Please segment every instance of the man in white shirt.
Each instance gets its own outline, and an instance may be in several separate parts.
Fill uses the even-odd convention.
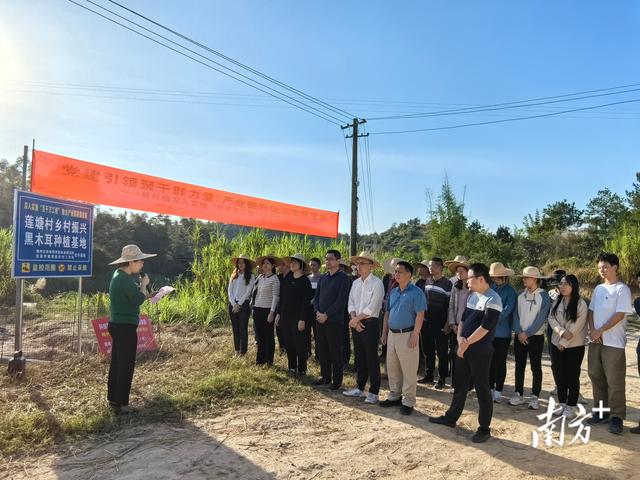
[[[610,414],[601,412],[594,415],[587,421],[592,424],[602,424],[610,420],[609,431],[614,434],[623,434],[623,423],[626,413],[625,382],[626,374],[626,359],[625,355],[627,315],[633,312],[630,288],[618,280],[619,259],[614,253],[603,253],[598,256],[598,271],[604,282],[595,288],[589,308],[588,318],[589,332],[588,371],[592,384],[594,407],[599,407],[600,400],[610,410]]]
[[[348,309],[350,317],[349,325],[352,330],[355,354],[355,363],[357,370],[357,387],[343,392],[345,396],[362,398],[366,396],[365,403],[374,404],[378,402],[378,396],[381,380],[380,367],[378,355],[379,329],[379,315],[382,305],[384,294],[383,282],[371,272],[381,265],[369,254],[363,252],[358,256],[351,257],[351,261],[357,265],[359,277],[353,281],[350,291],[348,303]],[[368,379],[370,384],[369,393],[365,394],[364,389]]]

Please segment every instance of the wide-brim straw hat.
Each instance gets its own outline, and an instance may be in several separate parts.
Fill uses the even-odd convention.
[[[395,272],[395,267],[397,266],[398,262],[402,261],[402,259],[395,257],[394,258],[388,259],[383,262],[383,268],[385,272],[386,273],[390,274],[394,274]]]
[[[489,272],[489,277],[505,277],[514,276],[515,272],[513,269],[507,268],[500,262],[495,262],[490,265]]]
[[[143,260],[149,258],[157,256],[157,254],[149,254],[143,253],[139,247],[134,244],[123,246],[120,258],[119,258],[114,261],[109,263],[109,265],[113,265],[126,263],[139,260]]]
[[[417,262],[412,264],[415,270],[417,271],[421,266],[426,268],[429,269],[428,260],[423,260],[419,262]]]
[[[307,262],[305,256],[300,253],[293,254],[295,255],[281,258],[282,262],[282,263],[289,264],[290,264],[292,259],[295,259],[301,261],[303,265],[303,273],[305,274],[309,274],[310,272],[310,268]]]
[[[274,266],[278,266],[282,263],[282,259],[281,258],[274,255],[265,255],[258,257],[255,261],[255,262],[257,266],[261,266],[264,260],[265,259],[269,259],[273,260],[274,264]]]
[[[373,265],[373,268],[378,268],[380,267],[380,263],[369,253],[363,251],[358,255],[349,257],[352,263],[357,265],[358,261],[362,260],[366,260],[370,261]]]
[[[531,278],[542,279],[546,279],[549,277],[544,276],[537,267],[529,266],[528,266],[523,269],[522,275],[517,275],[524,278],[528,277]]]
[[[452,273],[455,273],[457,268],[461,265],[469,270],[470,264],[467,257],[462,255],[458,255],[453,260],[445,262],[445,266],[447,266]]]
[[[254,264],[254,260],[253,260],[249,257],[247,255],[241,254],[240,255],[236,257],[232,257],[230,261],[234,267],[237,265],[237,261],[240,259],[242,259],[246,261],[244,262],[249,262],[250,264]]]

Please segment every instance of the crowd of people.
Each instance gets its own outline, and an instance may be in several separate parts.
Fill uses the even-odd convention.
[[[435,389],[444,389],[450,376],[451,406],[443,415],[429,418],[432,423],[453,427],[463,412],[468,392],[475,389],[479,405],[478,428],[471,440],[481,443],[489,439],[494,403],[505,401],[504,390],[508,354],[513,340],[515,389],[507,404],[515,408],[525,404],[530,410],[539,410],[543,375],[542,358],[546,346],[550,359],[558,407],[553,414],[573,419],[578,413],[578,402],[586,403],[580,392],[580,379],[585,353],[596,412],[586,421],[593,425],[608,423],[610,433],[621,434],[626,413],[626,369],[627,317],[635,310],[640,316],[640,296],[632,303],[631,289],[619,279],[619,259],[614,253],[601,253],[596,262],[602,282],[594,289],[589,305],[581,296],[578,278],[560,269],[547,276],[534,266],[525,267],[519,275],[501,263],[470,263],[464,255],[447,262],[437,257],[414,264],[395,257],[381,264],[366,251],[345,261],[338,250],[327,250],[324,260],[325,272],[321,274],[322,260],[297,254],[282,259],[270,254],[254,259],[242,254],[230,260],[234,268],[228,286],[228,304],[236,356],[247,354],[249,341],[249,322],[252,317],[257,364],[273,365],[277,340],[280,354],[286,354],[290,374],[305,377],[308,360],[314,355],[319,362],[321,375],[315,384],[384,408],[398,407],[401,414],[410,415],[416,405],[417,384],[433,385]],[[127,245],[111,264],[116,266],[109,289],[111,314],[108,329],[113,341],[107,395],[110,406],[120,413],[130,413],[129,396],[134,369],[140,305],[154,294],[148,291],[149,278],[141,272],[145,260],[156,255],[143,253],[136,245]],[[353,347],[356,386],[343,390],[343,372],[349,365]],[[385,365],[389,386],[388,396],[380,401],[381,363]],[[527,362],[532,375],[529,399],[524,397]],[[518,294],[511,281],[514,276],[521,277],[524,290]],[[381,280],[373,272],[382,266],[385,274]],[[640,434],[640,425],[629,430]],[[640,271],[635,277],[640,288]],[[640,341],[636,350],[640,361]]]
[[[297,254],[283,258],[268,254],[253,260],[243,254],[231,259],[234,269],[228,285],[228,300],[236,355],[247,354],[249,318],[253,317],[257,363],[273,365],[277,339],[280,353],[286,354],[291,375],[306,376],[308,358],[317,357],[322,375],[314,383],[334,391],[343,390],[343,372],[349,365],[352,344],[357,385],[341,393],[386,408],[397,407],[403,415],[410,415],[415,407],[417,384],[433,385],[437,390],[445,389],[450,376],[451,407],[441,416],[428,418],[433,423],[454,427],[462,413],[469,390],[475,390],[479,405],[479,427],[472,440],[479,443],[489,439],[494,403],[502,402],[510,346],[512,341],[515,363],[515,390],[507,405],[539,410],[543,375],[542,358],[547,344],[558,405],[555,415],[576,418],[579,402],[586,403],[580,392],[581,368],[586,352],[594,405],[610,410],[593,415],[588,421],[593,425],[608,423],[610,433],[621,434],[626,413],[625,383],[626,367],[627,316],[635,310],[640,316],[640,297],[632,305],[631,289],[618,278],[619,258],[613,253],[602,253],[596,261],[602,283],[595,288],[589,305],[581,296],[577,277],[560,269],[547,276],[534,266],[525,267],[519,275],[501,263],[471,263],[463,255],[446,262],[438,256],[415,264],[396,258],[384,262],[385,276],[381,279],[372,273],[382,265],[366,251],[345,261],[338,250],[327,250],[324,260],[325,272],[321,273],[322,260]],[[389,386],[388,398],[380,401],[381,363],[385,365]],[[524,395],[527,362],[531,373],[531,392],[527,400]],[[509,279],[519,276],[525,289],[518,294]],[[640,425],[629,430],[640,434]],[[640,272],[636,279],[640,287]]]

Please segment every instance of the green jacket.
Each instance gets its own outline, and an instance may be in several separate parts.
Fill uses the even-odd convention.
[[[132,276],[121,270],[117,269],[114,273],[111,280],[109,288],[110,302],[110,323],[119,324],[129,324],[138,325],[139,321],[140,306],[145,300],[145,294],[141,292],[138,285]]]

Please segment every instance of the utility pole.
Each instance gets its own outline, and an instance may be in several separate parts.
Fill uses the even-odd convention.
[[[358,135],[358,125],[366,123],[365,119],[354,118],[353,123],[340,127],[343,129],[352,128],[352,134],[345,137],[353,139],[352,148],[352,166],[351,171],[352,175],[351,186],[351,218],[350,241],[350,255],[353,256],[357,255],[357,222],[358,200],[358,139],[369,135],[368,133],[363,135]]]

